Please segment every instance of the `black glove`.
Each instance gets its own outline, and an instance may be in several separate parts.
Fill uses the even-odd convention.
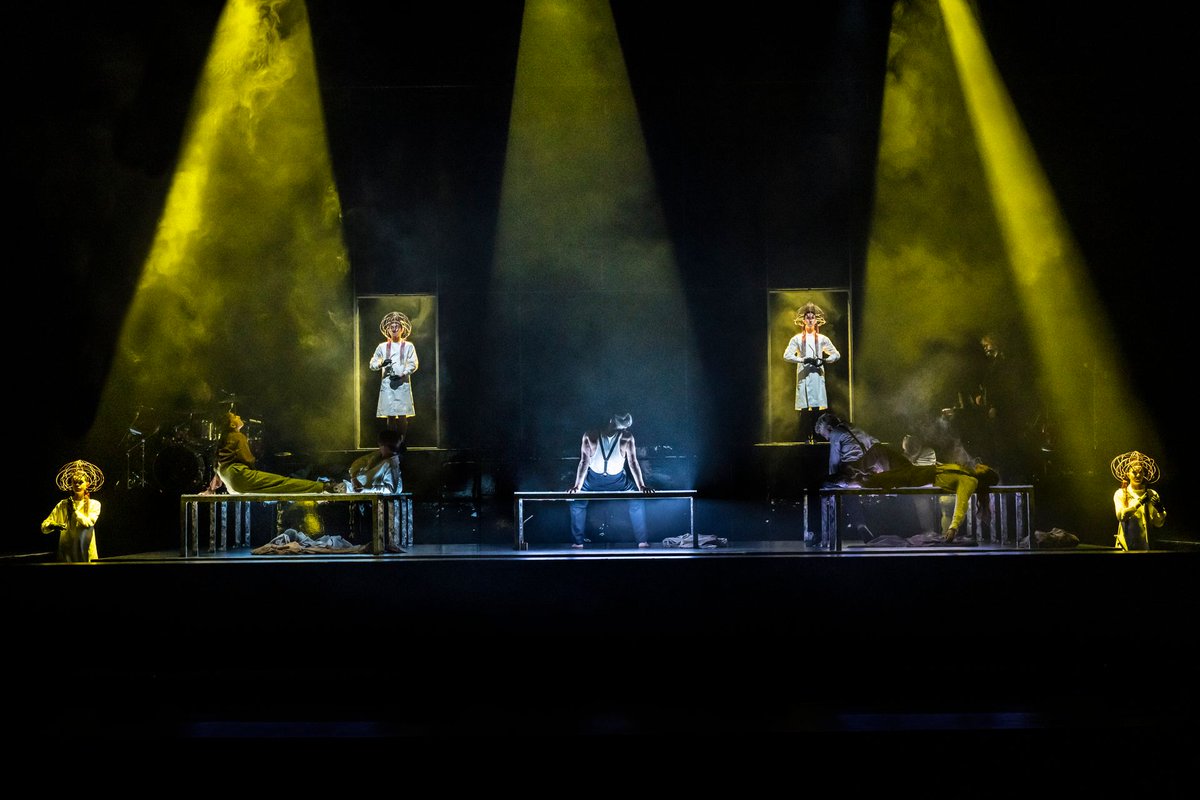
[[[805,357],[802,362],[807,366],[815,368],[819,367],[823,364],[823,360],[812,357]]]

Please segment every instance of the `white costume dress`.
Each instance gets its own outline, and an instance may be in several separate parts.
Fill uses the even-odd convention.
[[[98,552],[94,532],[94,527],[100,515],[101,505],[99,501],[89,498],[77,502],[69,497],[58,502],[50,514],[41,525],[42,532],[48,534],[60,529],[56,560],[60,562],[90,562],[98,559]]]
[[[403,492],[403,487],[400,466],[399,456],[394,454],[386,458],[377,451],[360,457],[351,463],[349,468],[350,480],[347,488],[351,491],[392,494]]]
[[[1166,519],[1166,513],[1159,504],[1152,502],[1158,495],[1148,487],[1139,492],[1131,488],[1118,488],[1114,494],[1114,507],[1118,522],[1116,541],[1118,548],[1127,551],[1144,551],[1150,549],[1149,534],[1149,527],[1162,527]]]
[[[369,369],[382,371],[377,411],[377,417],[415,416],[415,411],[411,386],[411,374],[418,370],[418,360],[415,348],[411,342],[403,341],[397,343],[389,340],[379,343],[369,363]]]
[[[802,332],[792,337],[788,344],[784,354],[784,359],[797,364],[797,378],[795,410],[824,409],[828,407],[828,400],[825,383],[824,366],[811,366],[804,363],[805,358],[824,359],[824,363],[832,363],[840,359],[840,354],[828,337],[823,334],[807,334]]]

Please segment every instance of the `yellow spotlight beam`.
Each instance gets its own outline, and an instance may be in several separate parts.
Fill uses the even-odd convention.
[[[1101,366],[1136,356],[1136,352],[1123,354],[1114,334],[1118,327],[1105,311],[1087,276],[1087,269],[993,63],[974,16],[964,0],[939,0],[996,213],[1018,294],[1036,352],[1039,384],[1053,404],[1064,462],[1100,471],[1114,454],[1131,449],[1158,450],[1158,435],[1148,422],[1136,394],[1119,369],[1100,373]]]
[[[581,253],[605,252],[605,266],[591,285],[619,286],[623,279],[672,287],[677,285],[673,251],[665,235],[665,225],[637,111],[608,0],[529,0],[525,6],[511,114],[499,219],[495,277],[502,285],[514,282],[535,287],[580,281]]]
[[[655,391],[682,403],[675,390],[691,362],[686,305],[614,19],[607,0],[528,0],[524,7],[498,219],[491,287],[491,331],[506,344],[493,385],[526,387],[521,397],[495,398],[495,403],[510,403],[514,420],[537,419],[528,429],[514,421],[524,443],[536,443],[539,436],[565,436],[552,430],[557,415],[573,417],[571,439],[578,435],[579,411],[602,396],[654,403]],[[631,408],[636,419],[646,420],[641,408]]]
[[[92,438],[119,422],[129,404],[206,412],[219,419],[219,401],[229,393],[240,396],[240,408],[271,416],[269,430],[293,443],[339,447],[352,440],[353,406],[351,310],[346,254],[325,131],[307,15],[303,0],[229,0],[223,11],[194,97],[185,136],[157,231],[123,326]]]
[[[1012,291],[1005,255],[951,55],[934,0],[895,3],[880,121],[874,204],[863,285],[855,300],[862,308],[856,352],[855,412],[867,429],[895,439],[936,415],[940,408],[957,404],[959,392],[967,388],[970,358],[979,354],[978,338],[983,331],[1006,327]]]

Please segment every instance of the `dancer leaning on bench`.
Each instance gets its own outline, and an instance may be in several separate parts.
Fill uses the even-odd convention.
[[[634,436],[630,431],[633,418],[628,412],[612,415],[603,428],[588,430],[583,434],[580,459],[574,484],[569,492],[590,491],[608,492],[631,491],[650,493],[654,491],[646,486],[641,466],[638,461]],[[572,547],[578,549],[583,548],[588,500],[577,500],[570,504]],[[635,538],[639,548],[648,548],[644,500],[629,500],[627,504]]]

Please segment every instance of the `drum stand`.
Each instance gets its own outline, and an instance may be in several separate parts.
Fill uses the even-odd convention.
[[[146,448],[147,436],[141,429],[141,416],[145,406],[139,406],[127,428],[120,445],[125,451],[125,488],[145,488],[148,484],[146,473]],[[157,431],[157,427],[149,434],[154,435]]]
[[[145,458],[146,444],[144,438],[138,438],[126,451],[126,473],[125,484],[127,488],[143,488],[147,486],[145,470]]]

